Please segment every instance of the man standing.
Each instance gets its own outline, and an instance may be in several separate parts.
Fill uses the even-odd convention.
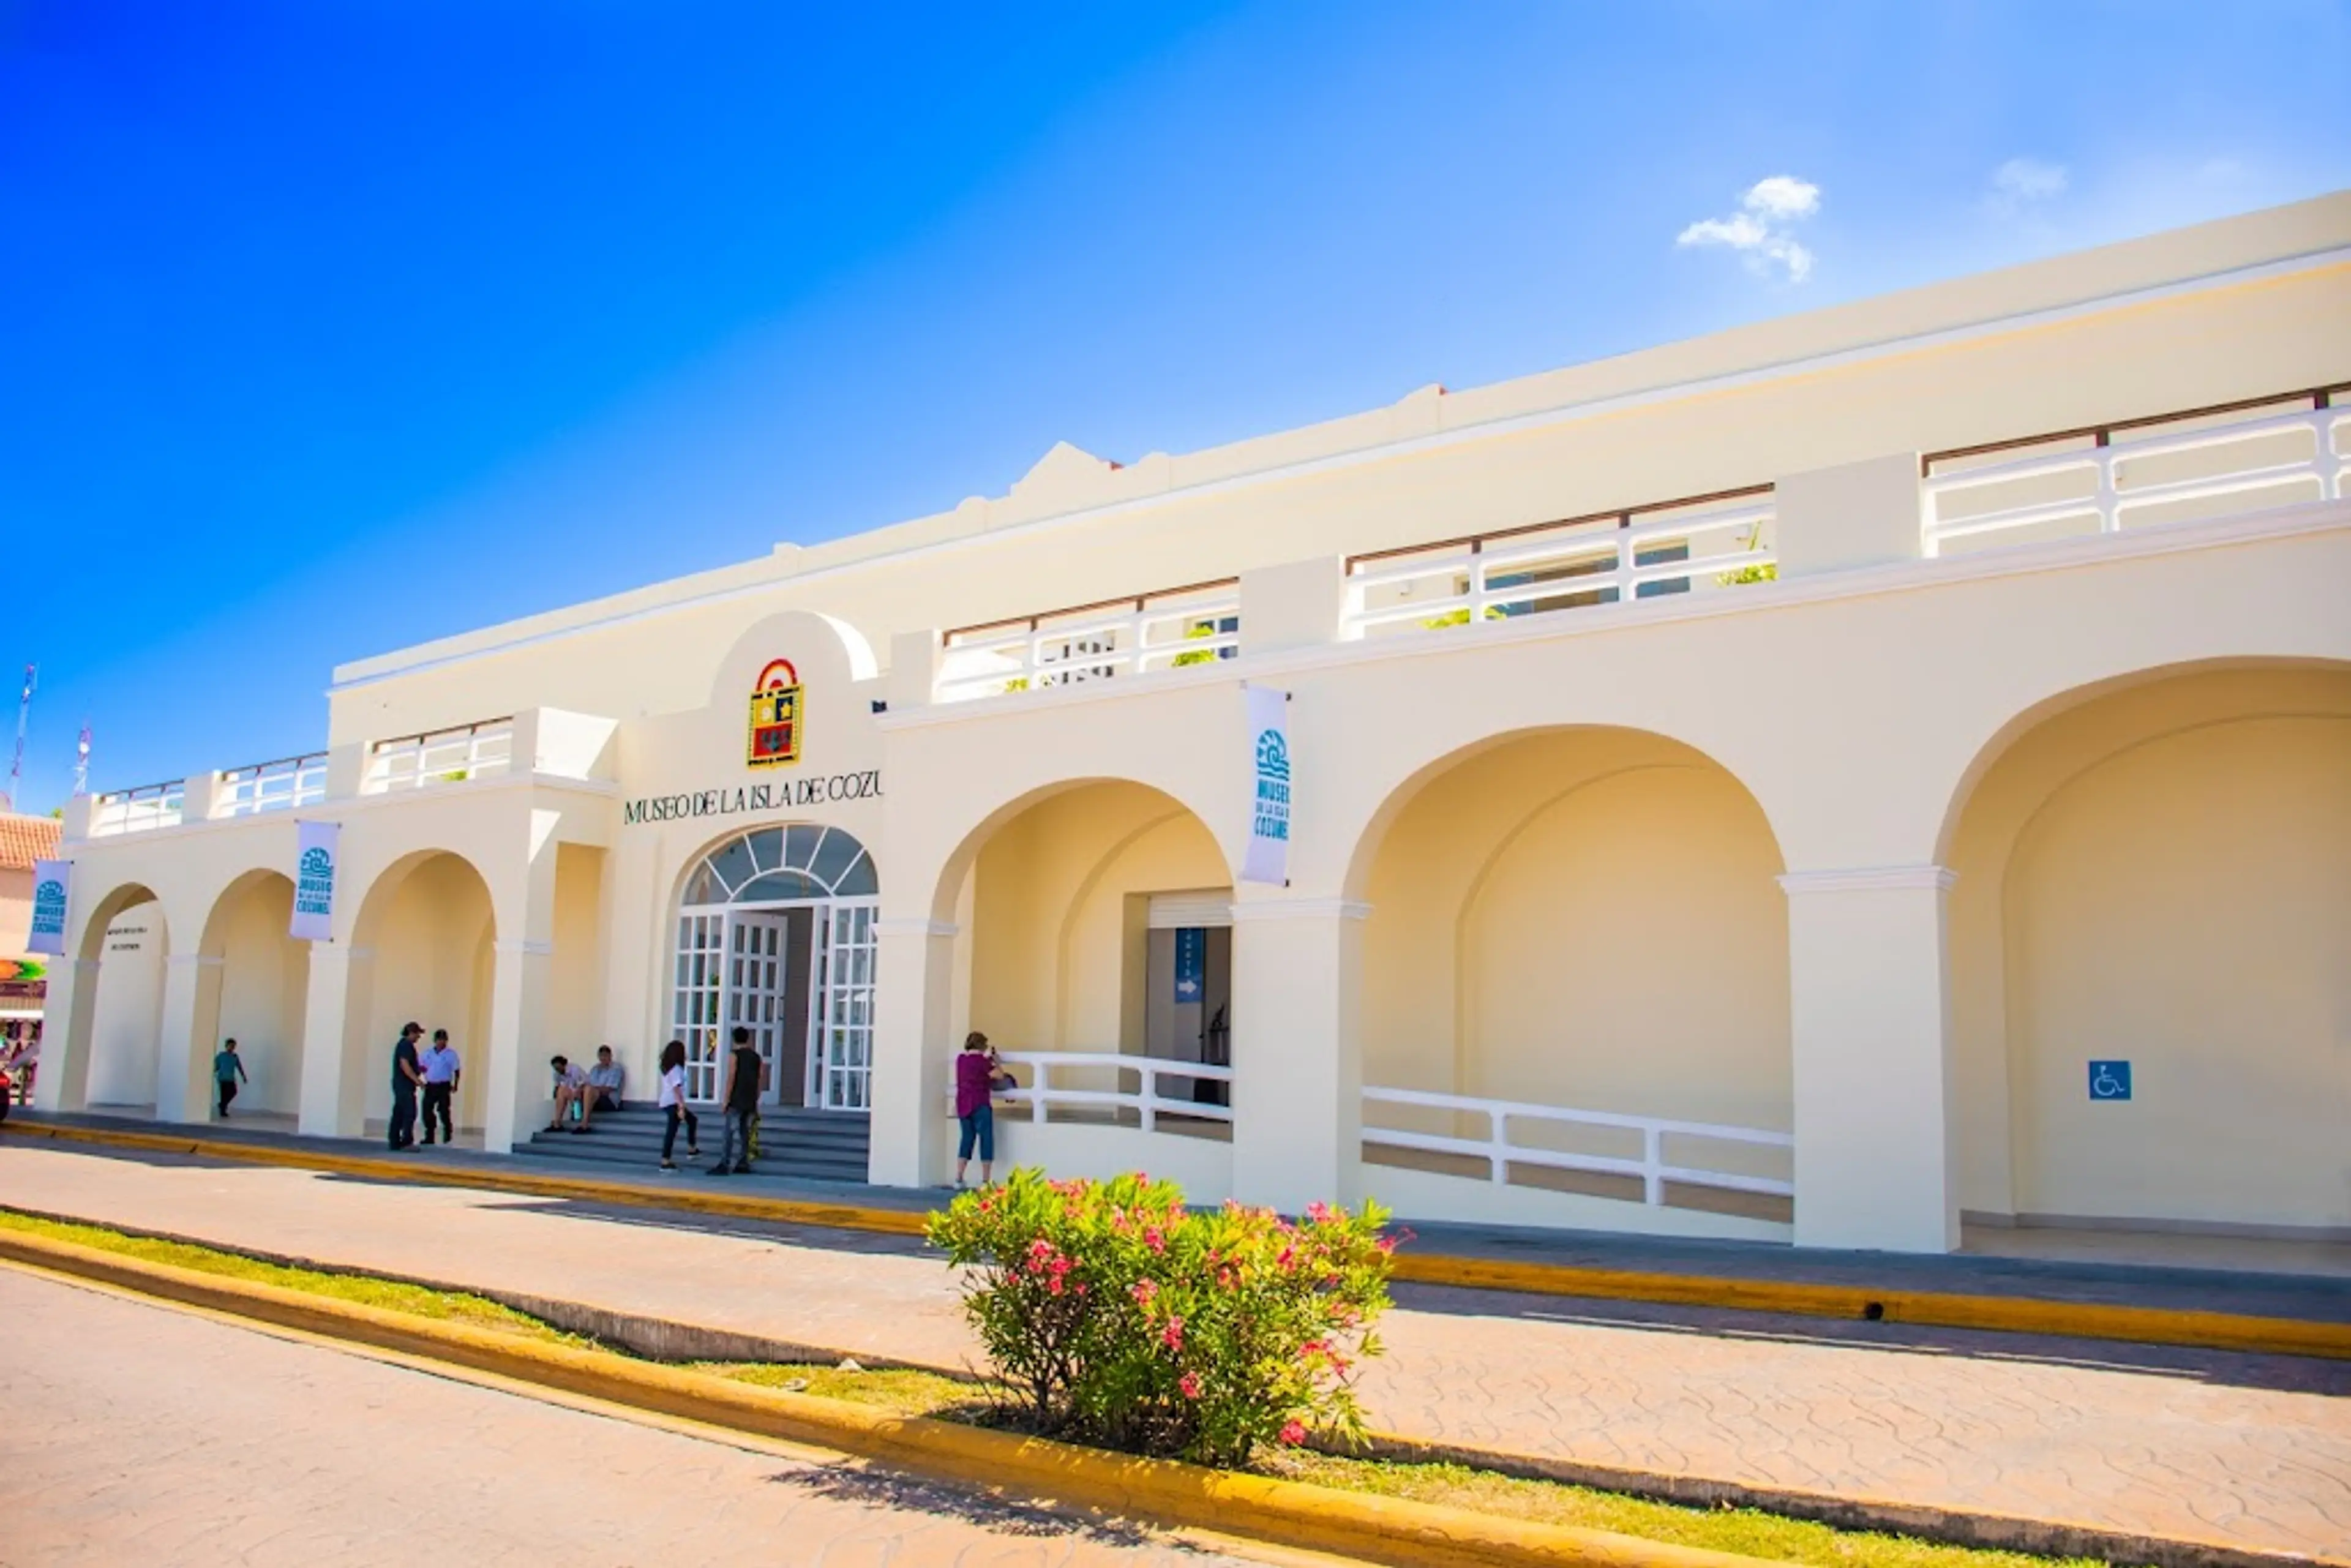
[[[434,1030],[432,1046],[423,1054],[422,1064],[423,1146],[432,1146],[435,1141],[435,1119],[437,1114],[442,1143],[453,1145],[455,1139],[451,1113],[452,1100],[461,1077],[461,1060],[451,1045],[446,1029]]]
[[[392,1107],[388,1133],[389,1148],[396,1153],[414,1147],[414,1126],[417,1115],[417,1093],[422,1082],[416,1041],[423,1033],[421,1025],[412,1021],[403,1026],[392,1053]]]
[[[750,1141],[752,1127],[765,1082],[766,1063],[750,1041],[750,1030],[737,1025],[732,1032],[732,1045],[723,1100],[725,1127],[720,1159],[709,1174],[750,1174]]]
[[[250,1082],[237,1052],[237,1041],[233,1038],[227,1038],[215,1056],[213,1067],[217,1093],[217,1114],[223,1120],[230,1116],[230,1106],[239,1091],[240,1081]]]

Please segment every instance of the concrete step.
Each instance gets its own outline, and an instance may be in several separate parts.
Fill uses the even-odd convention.
[[[862,1114],[774,1106],[761,1113],[759,1169],[768,1175],[862,1183],[867,1170],[869,1119]],[[634,1108],[600,1114],[587,1134],[538,1130],[521,1152],[530,1156],[598,1167],[643,1167],[657,1164],[666,1118],[654,1108]],[[704,1159],[715,1158],[716,1145],[723,1128],[716,1112],[697,1112],[703,1121]],[[676,1156],[685,1158],[682,1140]]]

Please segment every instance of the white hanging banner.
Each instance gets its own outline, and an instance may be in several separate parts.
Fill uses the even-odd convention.
[[[34,866],[33,893],[30,931],[26,950],[28,954],[61,956],[65,954],[68,891],[71,862],[60,860],[37,860]]]
[[[1287,860],[1291,823],[1291,777],[1287,729],[1287,692],[1251,685],[1244,688],[1251,758],[1250,828],[1241,874],[1243,881],[1280,885],[1287,882]]]
[[[298,823],[298,864],[289,935],[297,939],[327,940],[332,936],[332,915],[338,862],[340,823],[306,821]]]

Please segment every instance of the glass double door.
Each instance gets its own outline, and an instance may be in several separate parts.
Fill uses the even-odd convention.
[[[875,904],[863,901],[830,901],[762,909],[729,909],[716,933],[723,954],[712,998],[719,1027],[713,1030],[709,1098],[723,1089],[723,1053],[736,1026],[747,1029],[766,1069],[765,1103],[861,1112],[869,1106],[876,949]]]

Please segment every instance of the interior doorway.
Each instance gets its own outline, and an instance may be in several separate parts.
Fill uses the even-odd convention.
[[[1217,890],[1198,894],[1161,894],[1149,896],[1144,968],[1144,1041],[1145,1056],[1222,1067],[1231,1066],[1231,936],[1228,891]],[[1191,1082],[1197,1103],[1228,1104],[1229,1084],[1200,1078]]]

